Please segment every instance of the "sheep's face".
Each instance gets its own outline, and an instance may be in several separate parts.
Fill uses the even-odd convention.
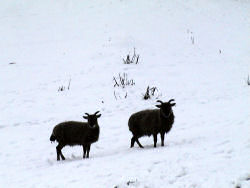
[[[162,103],[160,105],[156,105],[156,107],[160,108],[163,112],[164,114],[169,115],[171,112],[172,114],[172,106],[175,106],[176,104],[177,103],[173,103],[171,102],[175,100],[173,99],[172,99],[168,102],[163,102],[158,100],[157,102],[158,102]]]
[[[89,115],[88,113],[84,113],[88,116],[83,116],[83,118],[88,120],[88,123],[90,127],[95,127],[99,124],[98,123],[97,119],[102,116],[100,115],[102,114],[96,114],[100,111],[96,112],[95,114]]]

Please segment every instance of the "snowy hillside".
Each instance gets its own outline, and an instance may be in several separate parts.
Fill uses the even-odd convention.
[[[112,187],[171,188],[250,188],[250,182],[250,88],[247,84],[247,78],[250,72],[250,0],[178,0],[174,1],[156,0],[98,0],[84,1],[62,0],[39,0],[35,1],[25,0],[0,0],[0,144],[0,187],[65,187],[108,188]],[[127,123],[130,115],[139,110],[155,108],[157,97],[147,100],[142,99],[147,86],[159,88],[157,94],[164,102],[174,97],[177,105],[173,108],[176,119],[172,129],[165,137],[165,146],[161,148],[159,134],[157,148],[153,148],[153,137],[144,137],[139,140],[146,148],[129,148],[131,136]],[[82,159],[82,148],[78,146],[72,147],[65,147],[62,151],[66,158],[66,161],[56,161],[56,143],[50,143],[49,138],[55,125],[66,120],[84,121],[82,116],[85,112],[92,113],[101,110],[102,117],[98,120],[101,129],[99,141],[91,146],[90,159]],[[129,80],[133,79],[136,84],[124,87],[114,87],[114,79],[120,74],[126,74]],[[124,64],[123,60],[128,54],[133,55],[134,47],[140,56],[138,64]]]

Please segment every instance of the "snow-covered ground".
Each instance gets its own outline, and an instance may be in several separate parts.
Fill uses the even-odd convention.
[[[178,0],[174,1],[156,0],[98,0],[84,1],[62,0],[21,0],[0,0],[0,144],[0,187],[96,187],[107,188],[112,187],[185,188],[234,188],[238,186],[242,188],[250,188],[250,93],[250,88],[247,84],[247,77],[250,71],[250,0]],[[127,125],[128,118],[134,112],[149,108],[155,108],[156,98],[149,100],[142,100],[142,96],[148,85],[159,88],[160,99],[164,101],[175,98],[177,105],[174,109],[176,118],[172,130],[167,134],[164,147],[153,148],[153,137],[145,137],[140,139],[144,149],[137,147],[129,148],[131,135]],[[99,141],[91,146],[90,159],[82,160],[82,147],[65,147],[62,151],[66,157],[66,161],[56,161],[56,143],[51,144],[49,138],[53,128],[58,123],[68,120],[83,121],[82,116],[85,112],[92,113],[101,110],[102,116],[99,120],[101,131]],[[135,80],[135,85],[122,88],[114,88],[113,78],[120,74],[127,73],[129,79]],[[133,54],[134,47],[140,56],[139,64],[124,65],[122,60],[128,53]],[[65,91],[57,91],[62,86],[66,86]],[[70,90],[66,88],[70,80]]]

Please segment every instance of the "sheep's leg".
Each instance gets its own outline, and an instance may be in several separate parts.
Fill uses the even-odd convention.
[[[59,161],[60,160],[60,155],[61,157],[61,159],[64,160],[65,160],[65,158],[62,153],[61,150],[64,146],[64,145],[59,143],[57,147],[56,146],[57,156],[57,160]]]
[[[62,148],[66,145],[62,145],[60,151],[60,153],[62,160],[65,160],[64,154],[63,156],[61,149],[62,151]]]
[[[63,154],[62,153],[61,151],[61,156],[62,160],[65,160],[65,158]]]
[[[154,140],[154,147],[156,147],[157,141],[157,134],[153,134]]]
[[[90,143],[87,147],[87,158],[89,158],[90,147]]]
[[[164,139],[165,133],[163,133],[165,132],[161,133],[161,146],[164,146]]]
[[[86,145],[83,145],[83,158],[87,157],[86,156],[86,153],[87,149]]]
[[[140,148],[144,148],[143,147],[140,143],[137,137],[135,137],[135,140],[137,144],[138,144]]]
[[[58,148],[59,144],[56,148],[57,156],[57,161],[61,160],[60,159],[60,155],[59,146]]]
[[[134,147],[134,144],[136,140],[134,136],[131,138],[131,147],[130,145],[131,148]]]
[[[139,146],[140,148],[144,148],[143,147],[140,143],[137,137],[135,136],[134,135],[131,139],[131,147],[130,145],[131,148],[134,147],[134,143],[136,142]]]

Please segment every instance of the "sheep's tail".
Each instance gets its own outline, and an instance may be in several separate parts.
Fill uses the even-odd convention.
[[[52,132],[52,135],[50,137],[50,141],[52,142],[56,140],[56,138],[53,134]]]

